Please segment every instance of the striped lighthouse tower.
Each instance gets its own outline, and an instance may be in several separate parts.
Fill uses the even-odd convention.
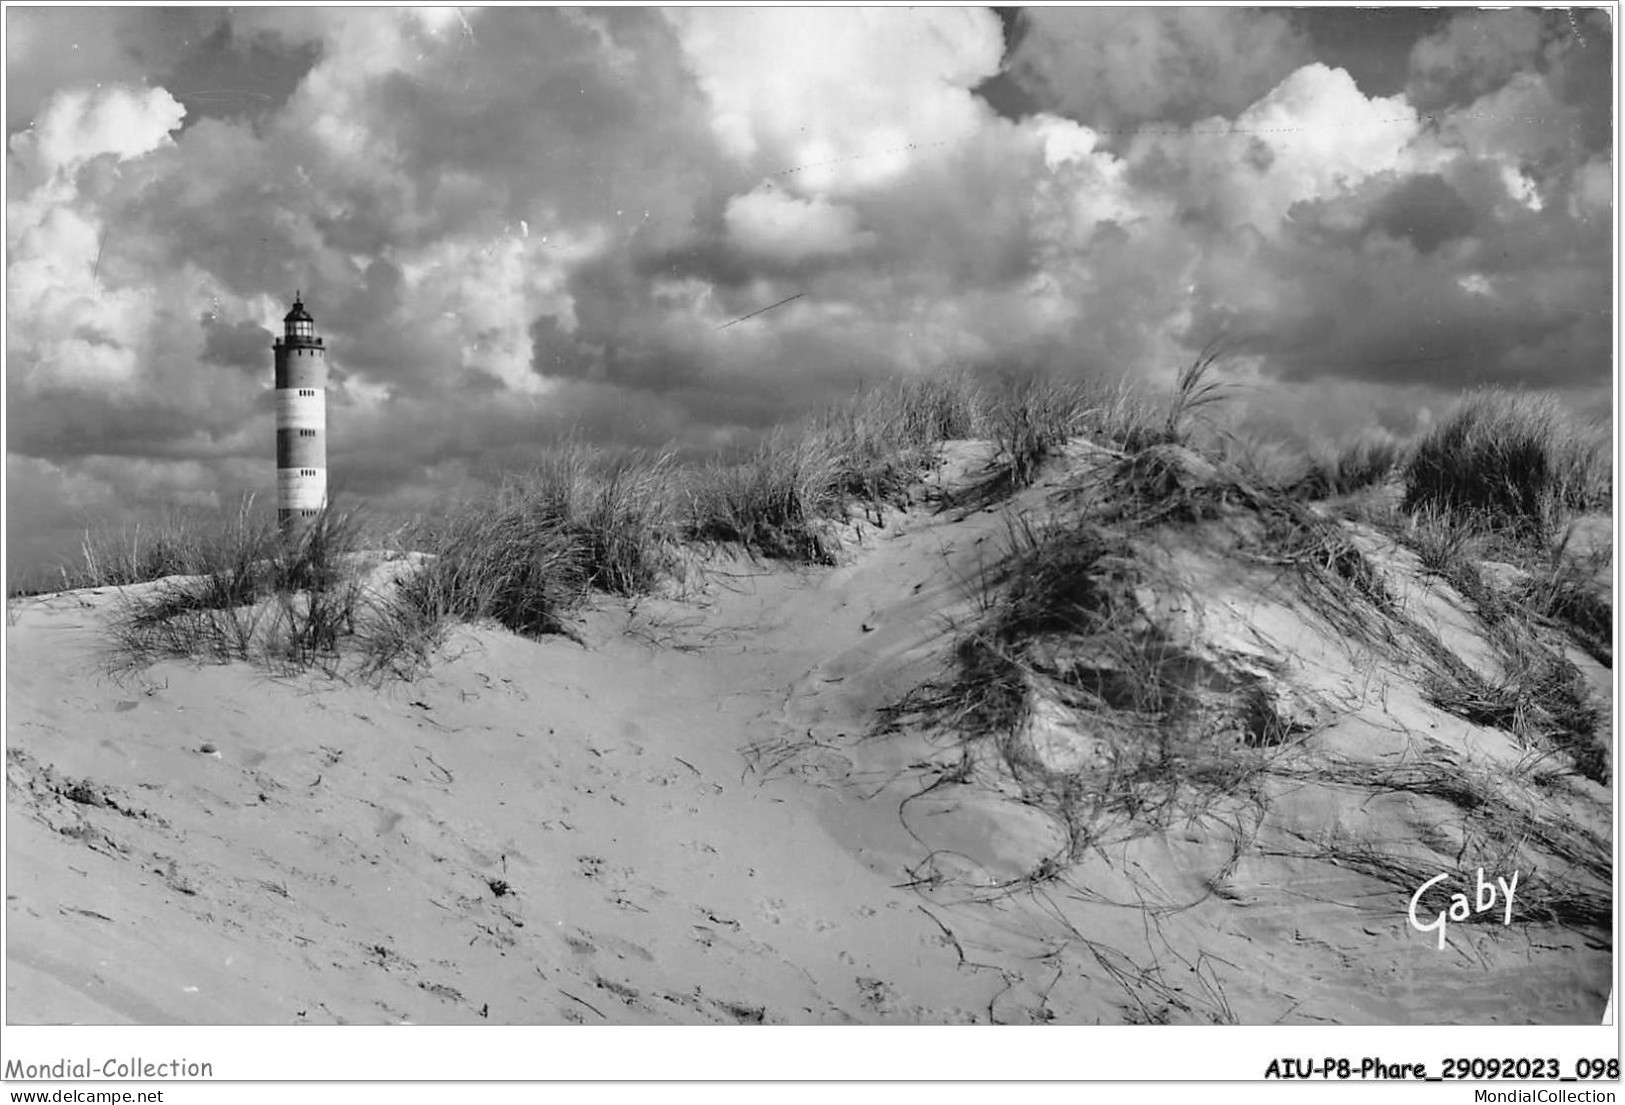
[[[274,342],[278,519],[284,533],[296,532],[325,508],[327,501],[325,390],[327,371],[324,341],[314,335],[314,321],[296,293],[296,299],[285,319],[285,335]]]

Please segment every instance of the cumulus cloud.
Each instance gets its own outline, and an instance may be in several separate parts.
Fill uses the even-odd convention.
[[[1283,13],[1256,9],[1165,7],[1109,8],[1087,6],[1023,9],[1023,32],[1008,62],[1009,74],[1043,107],[1103,130],[1132,130],[1154,122],[1165,128],[1177,128],[1214,115],[1232,117],[1312,58],[1308,40]]]
[[[168,133],[177,128],[186,111],[168,92],[160,88],[146,90],[116,86],[101,91],[69,90],[53,98],[29,130],[12,138],[9,144],[25,177],[37,179],[54,173],[65,173],[92,158],[108,153],[120,160],[136,157],[168,142]]]
[[[709,100],[712,127],[732,157],[756,169],[776,174],[786,187],[807,193],[842,194],[884,184],[918,161],[917,152],[963,140],[978,129],[989,111],[969,90],[998,69],[1003,38],[996,17],[986,9],[733,9],[670,9],[669,17],[678,28],[688,62]]]
[[[1263,234],[1278,228],[1294,204],[1350,188],[1369,175],[1425,161],[1413,144],[1422,130],[1417,115],[1401,96],[1368,99],[1345,71],[1315,63],[1297,69],[1231,121],[1216,117],[1197,123],[1188,133],[1140,135],[1127,152],[1137,180],[1149,187],[1178,194],[1189,217],[1222,227],[1244,222]]]
[[[729,234],[743,251],[773,258],[796,260],[812,256],[849,253],[875,237],[860,230],[857,212],[851,207],[830,202],[818,195],[809,200],[791,196],[769,186],[729,198],[723,217]]]
[[[1607,370],[1609,246],[1574,220],[1529,208],[1510,192],[1499,165],[1462,155],[1434,174],[1387,172],[1371,176],[1354,189],[1297,204],[1277,235],[1256,238],[1241,263],[1225,274],[1250,283],[1246,296],[1225,295],[1217,278],[1198,313],[1205,328],[1240,336],[1249,352],[1262,355],[1274,376],[1299,379],[1334,378],[1392,382],[1426,379],[1443,388],[1489,381],[1575,387]],[[1234,256],[1230,249],[1210,251],[1209,264]]]
[[[1492,380],[1566,387],[1607,372],[1610,245],[1573,213],[1597,209],[1599,172],[1591,166],[1571,113],[1538,73],[1520,72],[1478,98],[1425,120],[1404,95],[1366,98],[1344,72],[1312,64],[1299,69],[1235,118],[1233,128],[1199,122],[1189,140],[1144,136],[1128,149],[1130,174],[1143,190],[1176,198],[1178,224],[1202,243],[1190,267],[1185,306],[1187,344],[1224,333],[1275,379],[1360,379],[1389,383],[1426,377],[1442,388]]]
[[[116,389],[133,381],[139,373],[146,318],[155,307],[150,291],[138,288],[104,289],[99,280],[100,254],[107,229],[93,204],[81,196],[77,171],[104,157],[116,175],[119,166],[170,145],[169,132],[178,126],[185,109],[161,89],[142,90],[116,87],[95,92],[75,91],[60,94],[47,105],[33,126],[11,137],[7,219],[10,380],[25,387],[48,383]]]
[[[1471,155],[1504,165],[1510,189],[1520,194],[1527,206],[1540,206],[1544,193],[1561,186],[1564,178],[1575,169],[1585,150],[1579,141],[1580,115],[1578,109],[1559,100],[1545,78],[1533,73],[1520,73],[1493,91],[1481,96],[1464,108],[1445,114],[1439,129],[1444,142]]]

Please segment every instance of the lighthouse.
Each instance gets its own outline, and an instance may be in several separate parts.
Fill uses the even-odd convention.
[[[325,508],[327,501],[325,390],[327,373],[324,340],[314,335],[314,321],[296,292],[296,298],[284,321],[284,336],[274,342],[278,519],[284,533],[293,533]]]

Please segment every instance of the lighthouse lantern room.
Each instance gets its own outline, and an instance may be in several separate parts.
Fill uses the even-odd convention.
[[[298,293],[291,309],[284,319],[284,337],[274,340],[278,520],[285,533],[294,532],[320,514],[327,504],[326,427],[325,412],[326,350],[322,339],[314,334],[314,321]]]

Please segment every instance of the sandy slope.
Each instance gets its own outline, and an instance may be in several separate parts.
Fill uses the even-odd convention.
[[[1245,789],[1169,818],[1104,833],[1082,857],[1066,857],[1063,826],[983,755],[968,771],[958,742],[920,725],[878,729],[875,713],[945,672],[955,627],[976,614],[966,583],[997,558],[1010,511],[1045,512],[1055,478],[995,510],[916,510],[848,531],[850,558],[839,568],[800,571],[714,560],[682,597],[598,605],[581,626],[585,643],[523,640],[491,628],[458,629],[428,676],[379,688],[232,666],[159,665],[123,681],[104,676],[97,625],[117,596],[83,591],[16,603],[7,638],[8,1014],[13,1022],[424,1023],[1088,1022],[1596,1023],[1608,994],[1608,935],[1525,921],[1451,926],[1447,948],[1406,926],[1406,892],[1325,856],[1327,839],[1373,841],[1446,871],[1463,847],[1463,821],[1440,799],[1377,784],[1396,768],[1419,763],[1465,772],[1524,760],[1511,737],[1446,716],[1422,700],[1412,673],[1316,623],[1263,568],[1228,562],[1205,541],[1169,535],[1164,566],[1188,583],[1178,614],[1214,664],[1256,666],[1320,728]],[[1460,601],[1389,549],[1376,551],[1412,607],[1467,654],[1474,640]],[[1058,704],[1040,702],[1027,736],[1045,758],[1084,770],[1104,752]],[[1529,798],[1607,840],[1610,792],[1569,773]],[[1521,854],[1523,888],[1562,874],[1549,856]],[[966,447],[943,478],[954,482],[976,465]]]

